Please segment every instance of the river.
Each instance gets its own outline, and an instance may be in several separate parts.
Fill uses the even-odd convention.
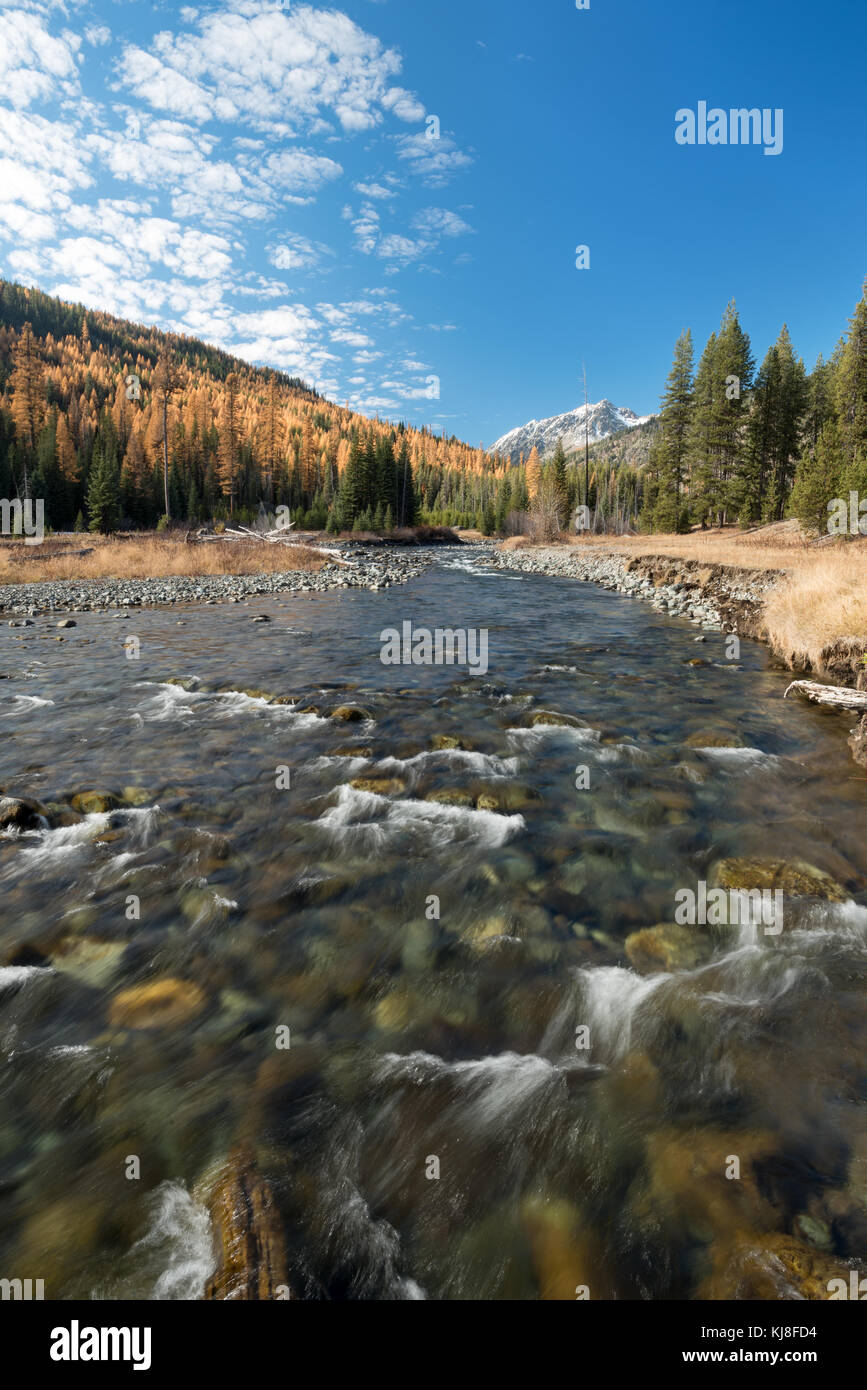
[[[782,697],[788,678],[756,643],[727,660],[724,638],[613,593],[565,579],[490,572],[449,550],[406,587],[270,597],[244,604],[80,615],[61,643],[49,619],[0,637],[0,788],[49,807],[48,823],[0,836],[0,1276],[44,1278],[47,1298],[201,1298],[215,1261],[201,1178],[241,1144],[252,1154],[278,1209],[297,1297],[388,1299],[799,1297],[796,1259],[847,1262],[867,1254],[867,1144],[864,991],[867,974],[867,783],[849,759],[839,719]],[[676,893],[771,860],[787,890],[785,930],[661,931],[646,939],[666,968],[649,969],[633,934],[674,922]],[[488,631],[488,671],[381,663],[380,633],[403,624]],[[60,805],[90,790],[111,796],[106,808],[78,816]]]

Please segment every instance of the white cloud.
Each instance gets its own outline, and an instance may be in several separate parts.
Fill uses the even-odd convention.
[[[119,80],[143,102],[196,121],[245,121],[265,130],[277,119],[309,128],[329,116],[335,117],[346,132],[366,131],[381,123],[384,110],[407,122],[421,120],[425,107],[410,93],[392,83],[401,66],[401,57],[338,11],[300,5],[283,11],[271,0],[233,0],[226,9],[196,14],[193,33],[164,32],[156,36],[149,51],[135,45],[126,45],[118,69]]]
[[[321,268],[326,258],[333,257],[334,253],[328,246],[318,242],[314,242],[299,234],[284,234],[279,243],[269,246],[268,259],[279,269],[305,272]]]
[[[408,163],[412,173],[420,177],[428,186],[437,187],[443,186],[456,173],[470,166],[474,156],[459,149],[452,137],[444,133],[437,139],[430,139],[425,131],[416,134],[397,137],[398,157]]]
[[[65,29],[59,37],[49,34],[42,16],[19,8],[3,12],[0,48],[0,91],[5,101],[15,108],[22,108],[60,93],[73,95],[78,88],[78,73],[76,55],[80,46],[80,38]]]
[[[103,46],[111,42],[112,36],[111,31],[107,26],[99,24],[92,24],[85,27],[84,34],[86,41],[94,46]]]

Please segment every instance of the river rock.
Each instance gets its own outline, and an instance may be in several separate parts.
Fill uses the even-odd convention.
[[[373,716],[370,711],[360,706],[342,705],[333,710],[330,717],[333,719],[348,723],[372,720]]]
[[[626,939],[625,950],[630,963],[640,974],[651,974],[663,971],[692,970],[708,959],[712,953],[712,943],[698,928],[673,924],[660,924],[631,933]]]
[[[585,1229],[580,1210],[564,1199],[546,1200],[540,1197],[525,1199],[521,1207],[521,1219],[529,1243],[540,1298],[545,1301],[575,1301],[578,1289],[587,1288],[590,1299],[603,1296],[600,1286],[600,1259],[596,1243]]]
[[[717,729],[710,728],[699,730],[689,735],[685,741],[686,746],[693,748],[739,748],[744,746],[743,741],[736,733]]]
[[[737,1233],[731,1238],[723,1238],[715,1244],[713,1252],[713,1271],[697,1291],[696,1298],[718,1301],[743,1300],[781,1301],[828,1301],[829,1284],[832,1279],[842,1279],[849,1290],[850,1265],[792,1236],[780,1233]]]
[[[106,988],[116,971],[119,960],[126,950],[126,942],[102,941],[68,935],[62,939],[52,951],[50,962],[54,969],[94,988]]]
[[[109,792],[92,790],[75,794],[71,799],[72,808],[82,814],[103,814],[116,809],[120,806],[120,801],[115,795]]]
[[[541,710],[535,712],[530,718],[529,722],[531,727],[546,726],[581,728],[581,722],[575,717],[554,711]]]
[[[252,1150],[245,1145],[232,1150],[224,1163],[197,1184],[196,1194],[206,1205],[213,1223],[217,1266],[206,1287],[205,1300],[229,1300],[262,1301],[295,1297],[288,1285],[286,1246],[282,1222],[269,1184],[259,1173]]]
[[[39,828],[48,817],[47,809],[35,800],[3,796],[0,800],[0,830],[29,830]]]
[[[451,788],[427,793],[424,799],[430,802],[459,807],[475,808],[475,798],[470,792],[461,789]]]
[[[791,861],[751,858],[732,858],[719,861],[712,871],[712,885],[728,890],[780,890],[790,897],[813,897],[835,902],[845,902],[849,896],[843,887],[823,871],[802,861]]]
[[[350,784],[356,790],[382,795],[392,795],[404,791],[406,784],[402,779],[395,777],[391,778],[381,777],[362,777],[353,778]]]
[[[195,983],[174,978],[166,978],[144,985],[136,986],[121,992],[112,1000],[109,1011],[109,1020],[112,1026],[119,1028],[143,1029],[169,1027],[183,1024],[201,1013],[206,1003],[205,993]]]

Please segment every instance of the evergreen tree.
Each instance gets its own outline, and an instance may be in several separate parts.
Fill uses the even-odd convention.
[[[683,496],[687,481],[689,434],[693,403],[693,348],[691,331],[685,330],[676,341],[673,362],[662,399],[658,441],[657,483],[651,516],[653,529],[670,532],[688,529],[683,502]]]
[[[558,439],[554,456],[551,464],[552,482],[555,494],[558,501],[559,518],[561,527],[565,525],[569,514],[569,487],[567,478],[566,459],[562,439]]]
[[[815,447],[802,457],[797,467],[792,493],[788,505],[789,515],[798,519],[807,531],[826,532],[829,517],[828,504],[844,494],[843,482],[845,466],[839,428],[835,418],[831,418],[825,423]]]
[[[120,516],[119,482],[117,462],[101,437],[94,452],[93,465],[90,476],[87,494],[87,507],[90,531],[108,535],[113,534],[118,528]]]
[[[844,461],[848,469],[853,467],[858,459],[867,453],[867,282],[865,280],[864,291],[849,325],[849,331],[840,359],[839,368],[836,374],[836,407],[839,420],[840,440]]]

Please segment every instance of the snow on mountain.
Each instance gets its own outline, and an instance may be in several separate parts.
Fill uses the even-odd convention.
[[[535,445],[542,460],[552,457],[560,438],[567,453],[584,445],[585,434],[585,406],[581,405],[572,411],[540,421],[533,420],[508,432],[491,446],[490,452],[508,455],[513,464],[517,464],[522,454],[526,460]],[[589,423],[589,441],[593,443],[619,431],[634,428],[653,418],[651,415],[640,417],[627,407],[615,407],[611,401],[605,399],[586,407]]]

